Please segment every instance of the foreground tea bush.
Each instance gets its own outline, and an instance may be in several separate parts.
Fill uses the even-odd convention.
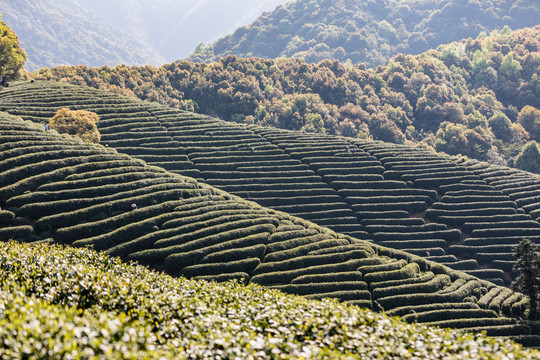
[[[360,308],[341,305],[333,300],[313,301],[252,285],[245,287],[233,282],[220,284],[176,278],[150,271],[143,267],[124,264],[118,260],[90,250],[44,245],[28,245],[11,242],[0,244],[0,358],[7,358],[164,358],[262,358],[300,358],[449,359],[466,358],[505,359],[509,358],[532,359],[540,357],[537,351],[523,349],[512,342],[459,332],[409,324]]]

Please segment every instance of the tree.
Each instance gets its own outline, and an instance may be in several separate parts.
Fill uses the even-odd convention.
[[[517,261],[512,270],[520,273],[512,284],[512,289],[521,292],[530,298],[530,309],[529,318],[534,320],[538,318],[539,314],[540,292],[540,256],[538,252],[538,246],[529,239],[523,239],[516,249],[515,254]]]
[[[9,81],[18,79],[24,76],[24,64],[26,60],[26,54],[23,49],[19,47],[19,42],[17,36],[10,27],[8,27],[4,21],[0,21],[0,75],[5,80]]]
[[[523,107],[519,113],[517,118],[517,122],[522,125],[524,129],[528,132],[533,140],[540,141],[540,111],[532,106],[528,105]]]
[[[531,141],[523,147],[520,153],[515,159],[514,166],[519,169],[535,173],[540,174],[540,151],[536,142],[537,141]]]
[[[504,141],[510,141],[512,137],[511,126],[512,124],[509,118],[502,112],[498,112],[489,119],[489,124],[492,130],[496,137]]]
[[[59,132],[60,133],[66,133],[78,137],[87,142],[95,143],[99,143],[100,139],[100,134],[97,128],[96,124],[99,119],[97,114],[89,111],[81,110],[72,111],[66,108],[62,108],[50,119],[49,124],[50,128]]]

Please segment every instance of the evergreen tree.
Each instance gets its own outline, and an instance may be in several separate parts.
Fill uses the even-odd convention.
[[[516,249],[515,254],[517,262],[514,266],[513,271],[519,272],[518,276],[512,284],[512,289],[521,292],[530,298],[530,308],[529,319],[537,319],[539,314],[540,290],[540,257],[537,245],[527,238],[521,241]]]
[[[516,158],[514,165],[516,168],[534,173],[540,174],[540,151],[536,142],[537,141],[532,141],[525,145],[520,153]]]

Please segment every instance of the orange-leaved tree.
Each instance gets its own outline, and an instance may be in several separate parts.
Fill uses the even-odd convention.
[[[19,45],[19,41],[17,36],[13,31],[4,21],[0,21],[0,77],[9,81],[18,79],[24,76],[24,64],[26,60],[26,54],[23,49]]]
[[[73,111],[66,108],[62,108],[50,119],[49,124],[50,128],[59,132],[60,133],[66,133],[78,137],[87,142],[95,143],[99,143],[100,139],[100,135],[96,124],[99,119],[98,115],[93,112],[82,110],[77,110]]]

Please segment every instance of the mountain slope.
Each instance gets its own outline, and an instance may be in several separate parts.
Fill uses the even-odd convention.
[[[528,237],[536,242],[540,241],[539,205],[538,188],[540,176],[503,167],[495,167],[460,158],[453,158],[410,146],[233,124],[88,88],[59,83],[35,82],[11,87],[0,92],[0,108],[27,119],[44,123],[61,107],[96,111],[102,119],[98,124],[103,144],[178,174],[195,177],[222,189],[265,206],[292,214],[360,239],[368,239],[384,246],[402,249],[499,284],[509,283],[514,259],[511,249],[523,238]],[[510,187],[499,184],[510,183]]]
[[[290,2],[259,18],[252,23],[219,40],[205,49],[198,48],[189,59],[197,61],[213,61],[228,55],[236,55],[242,57],[261,57],[265,58],[294,57],[303,58],[310,62],[317,62],[325,59],[350,60],[354,63],[363,62],[371,67],[384,64],[390,57],[398,53],[417,54],[439,45],[469,37],[475,37],[482,31],[489,32],[507,25],[513,28],[518,28],[537,25],[540,17],[540,8],[537,2],[532,0],[477,1],[465,0],[435,0],[409,1],[401,0],[367,1],[345,0],[336,1],[322,0],[301,0]]]
[[[0,243],[0,267],[2,312],[0,316],[0,338],[3,343],[0,353],[4,359],[20,353],[42,358],[84,357],[90,354],[95,359],[125,359],[186,358],[213,359],[217,356],[246,358],[267,356],[348,359],[372,357],[403,357],[412,352],[423,359],[457,359],[476,352],[486,359],[500,359],[502,355],[526,360],[538,358],[538,351],[526,350],[507,340],[489,338],[479,334],[472,335],[453,330],[436,329],[416,324],[409,325],[365,309],[340,305],[329,299],[320,302],[283,294],[258,286],[244,287],[236,283],[219,284],[171,278],[137,266],[129,265],[87,249],[75,249],[56,246]]]
[[[80,247],[90,245],[96,249],[176,275],[221,281],[234,278],[313,298],[334,297],[351,304],[382,310],[394,315],[403,315],[405,319],[441,326],[463,328],[472,331],[486,330],[489,335],[518,336],[521,342],[536,343],[540,338],[530,334],[532,329],[518,318],[527,314],[528,299],[520,294],[412,255],[342,235],[290,215],[265,208],[194,180],[156,168],[106,147],[88,144],[3,113],[1,117],[0,156],[0,202],[2,206],[1,238],[34,241],[49,237],[54,241]],[[100,101],[103,108],[113,107],[124,111],[101,121],[122,125],[122,116],[131,111],[141,111],[141,104],[126,104],[121,108]],[[185,113],[182,122],[192,126],[205,121]],[[179,155],[176,150],[168,156]]]
[[[230,121],[252,123],[290,129],[374,139],[397,143],[418,142],[441,151],[512,165],[514,158],[528,140],[540,139],[540,126],[537,120],[523,121],[523,114],[530,110],[540,119],[540,104],[538,54],[540,47],[540,26],[513,31],[506,30],[446,45],[419,55],[396,55],[386,66],[368,70],[361,66],[350,67],[336,61],[323,61],[318,64],[309,64],[297,59],[264,60],[259,58],[241,59],[231,56],[211,64],[201,64],[184,61],[158,68],[126,67],[105,68],[67,67],[56,68],[36,78],[63,80],[127,94],[181,108],[211,114]]]
[[[209,41],[250,21],[264,11],[272,9],[282,0],[258,0],[254,1],[238,0],[221,3],[198,1],[173,1],[167,0],[151,1],[107,1],[65,0],[60,1],[42,0],[31,1],[25,0],[12,1],[0,0],[0,8],[4,19],[15,31],[19,36],[22,46],[28,53],[27,69],[33,71],[41,68],[68,64],[77,65],[97,66],[123,64],[134,65],[158,65],[188,56],[190,51],[200,42]]]

